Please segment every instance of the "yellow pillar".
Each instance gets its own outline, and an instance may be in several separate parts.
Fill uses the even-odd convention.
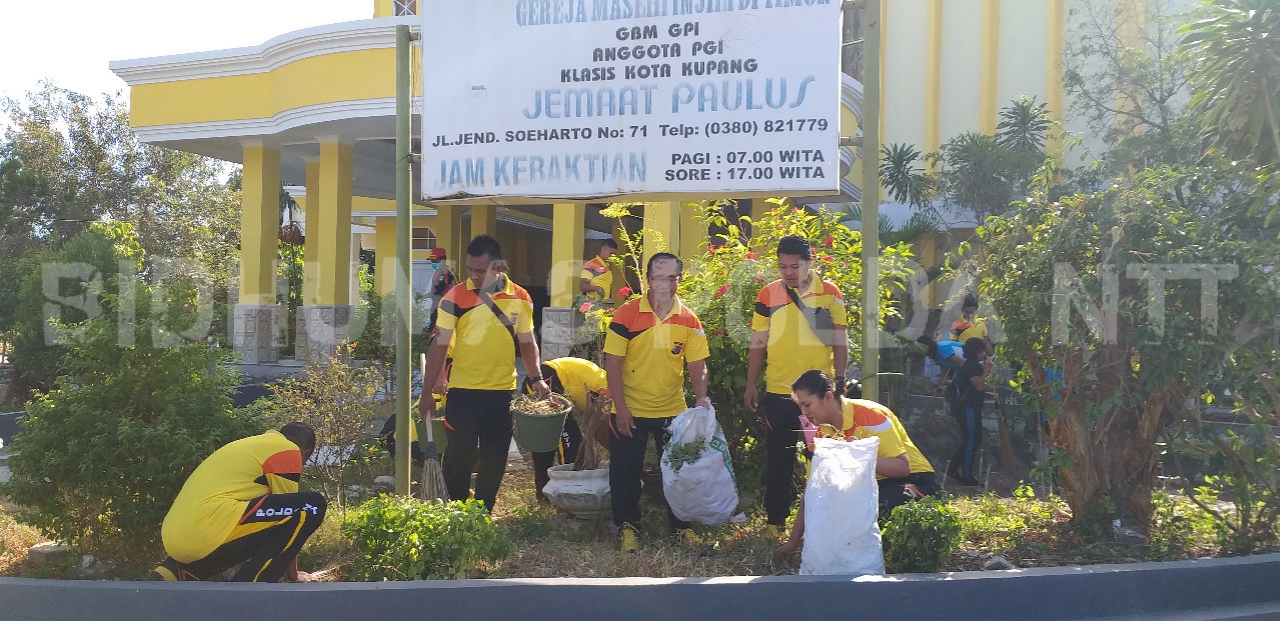
[[[698,254],[702,245],[706,240],[706,228],[703,221],[699,217],[699,208],[698,204],[681,205],[680,224],[680,240],[678,256],[685,260]]]
[[[464,237],[462,230],[462,211],[465,206],[453,204],[443,204],[436,207],[437,213],[433,230],[437,236],[437,246],[445,248],[447,255],[447,262],[455,268],[455,273],[461,281],[465,276],[465,253],[467,241]]]
[[[644,264],[647,264],[648,258],[657,252],[674,250],[679,251],[681,247],[681,206],[679,202],[667,202],[646,203],[644,207],[644,227],[646,231],[644,239]]]
[[[335,140],[320,143],[319,182],[320,197],[317,231],[318,305],[350,305],[351,215],[353,168],[353,146]]]
[[[396,266],[397,252],[396,241],[396,219],[392,217],[381,217],[376,220],[375,228],[376,284],[376,292],[379,298],[392,294],[394,290],[394,273]]]
[[[494,236],[496,232],[496,220],[497,206],[490,204],[478,204],[470,206],[470,229],[469,238],[473,238],[480,235],[487,235]]]
[[[996,100],[999,58],[1000,0],[984,0],[982,10],[982,33],[979,114],[979,131],[985,134],[994,134],[996,130],[997,109],[999,104]]]
[[[1046,42],[1047,54],[1046,81],[1045,88],[1048,117],[1052,122],[1060,124],[1063,118],[1064,97],[1063,66],[1066,15],[1065,0],[1048,0],[1048,18]],[[1056,158],[1058,151],[1062,149],[1061,127],[1052,127],[1046,139],[1046,148],[1049,154]]]
[[[924,141],[924,153],[932,153],[938,151],[940,144],[940,110],[942,43],[942,31],[943,11],[942,0],[929,0],[928,11],[926,54]]]
[[[583,262],[585,231],[585,203],[565,203],[553,205],[552,260],[550,279],[550,287],[551,307],[571,307],[575,295],[579,290],[578,284]]]
[[[319,180],[320,163],[317,159],[307,161],[305,165],[305,189],[306,193],[303,209],[306,230],[304,250],[303,305],[308,306],[318,304],[319,294],[318,290],[319,236],[317,229],[320,221],[319,210],[320,195]]]
[[[239,304],[271,305],[276,303],[276,272],[279,217],[280,171],[280,151],[259,145],[243,147],[242,207],[241,226],[241,267]]]
[[[532,269],[530,253],[529,232],[529,228],[521,226],[516,229],[514,233],[514,247],[511,252],[511,262],[513,266],[518,266],[520,272],[512,276],[519,282],[531,282],[532,276]]]

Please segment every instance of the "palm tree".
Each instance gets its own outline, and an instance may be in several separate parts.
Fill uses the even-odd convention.
[[[894,143],[882,147],[882,163],[879,175],[883,186],[888,194],[897,202],[910,204],[918,208],[923,208],[928,206],[933,185],[931,177],[918,169],[916,163],[922,159],[922,153],[913,145]]]
[[[1024,94],[1009,106],[1002,108],[999,112],[1000,121],[997,126],[997,141],[1001,146],[1029,152],[1042,153],[1045,135],[1051,124],[1048,115],[1047,104],[1037,104],[1034,97],[1029,99]]]
[[[1276,108],[1280,103],[1280,5],[1274,0],[1212,0],[1206,3],[1207,18],[1183,27],[1180,32],[1186,35],[1182,42],[1201,62],[1189,77],[1196,90],[1192,103],[1193,110],[1203,115],[1207,133],[1213,140],[1214,148],[1222,151],[1226,157],[1264,163],[1280,159],[1280,126]]]

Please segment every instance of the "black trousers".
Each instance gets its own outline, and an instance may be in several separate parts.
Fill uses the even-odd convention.
[[[558,462],[561,464],[574,463],[582,443],[582,437],[579,425],[571,414],[566,420],[561,435],[560,450],[532,453],[535,479],[535,490],[537,497],[542,498],[543,494],[542,490],[549,481],[547,470]]]
[[[964,478],[973,478],[977,456],[983,440],[982,413],[983,404],[979,403],[976,407],[959,402],[952,410],[953,415],[960,427],[962,435],[962,442],[951,462],[950,472]]]
[[[896,507],[910,501],[937,494],[941,489],[936,476],[933,472],[911,473],[907,477],[882,479],[878,481],[879,509],[881,515],[886,516]]]
[[[233,529],[232,538],[202,559],[181,566],[196,579],[204,580],[237,565],[242,566],[230,580],[240,582],[278,582],[292,563],[303,545],[323,521],[327,505],[324,496],[317,492],[297,492],[299,493],[265,495],[251,501],[237,528],[267,522],[272,524],[262,530],[239,536]]]
[[[764,503],[768,525],[784,526],[797,496],[794,479],[794,471],[797,453],[796,447],[800,437],[800,407],[787,395],[765,393],[760,402],[764,410],[767,429],[766,444],[765,494]]]
[[[641,518],[640,502],[644,458],[649,436],[653,436],[656,451],[660,454],[670,435],[667,427],[674,417],[660,418],[647,418],[633,417],[635,429],[631,430],[631,437],[618,435],[616,417],[611,417],[610,423],[611,431],[609,443],[611,501],[614,524],[620,527],[626,524],[638,530]],[[668,523],[672,532],[688,527],[690,523],[677,519],[668,508]]]
[[[475,498],[484,502],[487,509],[492,511],[505,470],[513,429],[513,419],[510,409],[512,391],[452,388],[448,390],[444,422],[449,445],[444,454],[441,467],[447,490],[452,500],[465,500],[471,495],[470,479],[474,464],[478,463]]]

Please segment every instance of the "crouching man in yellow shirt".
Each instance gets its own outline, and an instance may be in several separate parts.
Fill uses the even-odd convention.
[[[312,576],[296,569],[296,556],[303,545],[323,521],[328,502],[319,492],[298,492],[302,467],[315,449],[315,433],[309,425],[293,421],[280,429],[228,443],[204,460],[187,479],[162,524],[162,539],[168,557],[153,571],[151,579],[171,581],[203,580],[240,564],[231,581],[278,582],[283,576],[294,582],[312,582]]]

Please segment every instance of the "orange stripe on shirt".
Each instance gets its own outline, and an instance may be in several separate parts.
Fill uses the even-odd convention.
[[[281,451],[276,453],[267,458],[263,463],[262,468],[264,474],[275,474],[279,475],[292,474],[301,474],[302,468],[301,453],[297,449]]]

